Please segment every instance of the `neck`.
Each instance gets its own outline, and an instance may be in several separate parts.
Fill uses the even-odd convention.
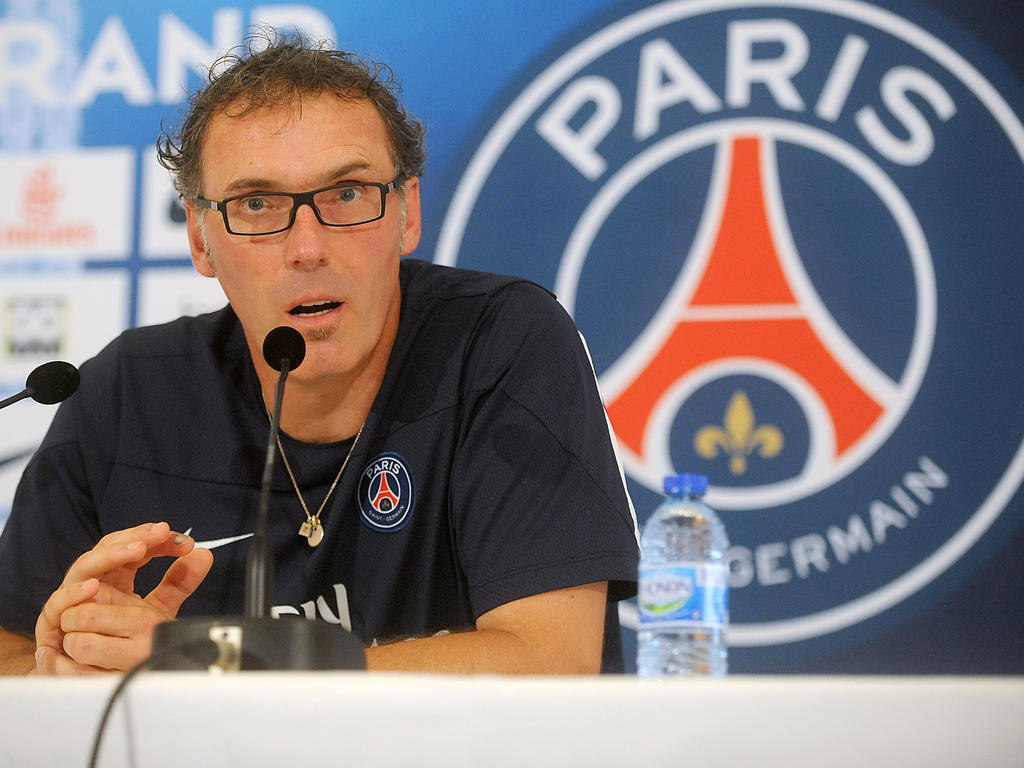
[[[383,380],[397,330],[397,317],[387,323],[380,341],[368,358],[352,370],[326,375],[303,371],[289,376],[285,390],[280,422],[281,430],[292,438],[311,443],[324,443],[340,441],[354,437],[366,420]],[[256,367],[265,405],[269,411],[273,406],[277,381],[279,374],[259,358]]]
[[[318,443],[336,442],[353,437],[359,430],[367,417],[380,383],[378,378],[375,387],[364,381],[354,382],[335,381],[334,377],[310,382],[289,379],[285,392],[281,418],[281,431],[292,437],[305,442]],[[268,410],[273,407],[276,380],[269,382],[261,381],[264,400]]]

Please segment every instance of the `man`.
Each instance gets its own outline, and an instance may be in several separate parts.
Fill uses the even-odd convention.
[[[281,325],[297,328],[307,341],[305,358],[289,377],[281,413],[280,459],[270,507],[268,537],[275,563],[274,615],[297,614],[345,624],[367,643],[367,668],[472,672],[591,672],[615,667],[618,649],[615,601],[632,593],[637,557],[636,527],[586,351],[569,319],[549,294],[525,281],[433,266],[407,258],[419,241],[423,128],[401,108],[382,68],[286,37],[215,65],[209,86],[194,98],[179,137],[161,143],[161,160],[173,170],[186,207],[192,260],[200,274],[218,279],[230,303],[222,312],[127,332],[82,368],[82,388],[62,408],[23,477],[0,547],[0,645],[7,671],[67,674],[126,669],[147,657],[154,625],[180,615],[241,614],[247,541],[253,530],[261,464],[277,375],[261,354],[267,332]],[[169,568],[149,562],[171,557]]]

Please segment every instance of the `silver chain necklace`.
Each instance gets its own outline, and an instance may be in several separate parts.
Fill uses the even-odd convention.
[[[287,472],[306,518],[299,528],[298,534],[306,539],[309,546],[313,549],[320,544],[324,536],[324,532],[320,517],[339,482],[358,442],[366,423],[365,419],[351,445],[341,466],[320,506],[315,514],[310,513],[289,463],[279,436],[277,438],[277,445]],[[264,405],[269,418],[270,414],[264,399]]]

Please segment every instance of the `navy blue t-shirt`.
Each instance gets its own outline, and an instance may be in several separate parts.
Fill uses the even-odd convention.
[[[296,533],[305,516],[279,456],[275,468],[267,537],[275,559],[274,614],[295,614],[342,623],[367,642],[472,628],[477,617],[500,604],[541,592],[598,581],[610,581],[605,669],[619,668],[618,627],[614,602],[634,594],[638,551],[635,522],[586,349],[571,319],[549,293],[526,281],[406,260],[401,263],[402,301],[399,330],[383,382],[344,474],[322,516],[325,538],[315,549]],[[106,533],[161,519],[214,550],[211,574],[183,605],[180,616],[238,615],[243,609],[245,563],[256,514],[269,423],[241,326],[229,307],[215,313],[127,331],[81,368],[80,390],[61,406],[43,443],[24,473],[0,542],[0,627],[31,634],[42,605],[73,561]],[[353,441],[310,445],[282,435],[284,450],[310,511],[319,508]],[[135,591],[144,595],[160,581],[168,560],[141,569]]]

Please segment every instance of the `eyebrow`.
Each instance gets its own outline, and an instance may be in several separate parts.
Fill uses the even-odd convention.
[[[284,191],[277,182],[269,179],[257,177],[245,177],[232,182],[225,188],[224,197],[256,191],[265,191],[269,192]],[[319,188],[323,186],[328,186],[349,175],[356,172],[368,170],[370,167],[368,163],[363,161],[355,161],[335,168],[321,175],[320,182],[313,188]]]

